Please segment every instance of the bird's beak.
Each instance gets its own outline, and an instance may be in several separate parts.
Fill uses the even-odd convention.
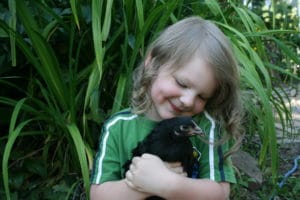
[[[194,122],[192,123],[194,123],[194,127],[191,127],[189,131],[191,135],[195,135],[204,136],[205,134],[203,130]]]
[[[188,126],[181,126],[180,128],[180,132],[174,131],[175,135],[180,136],[184,136],[186,137],[198,135],[199,136],[204,136],[205,134],[203,130],[193,121],[193,125],[186,127]]]

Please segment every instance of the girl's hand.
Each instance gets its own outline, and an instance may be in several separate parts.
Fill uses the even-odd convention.
[[[184,174],[181,165],[177,163],[165,163],[158,157],[154,155],[148,154],[144,154],[140,157],[133,158],[130,168],[126,173],[126,178],[125,180],[128,186],[136,190],[143,192],[149,193],[155,195],[162,194],[164,190],[172,183],[172,179],[176,174]]]
[[[173,163],[164,162],[165,166],[172,171],[180,175],[187,177],[187,174],[184,170],[180,162],[171,162]]]

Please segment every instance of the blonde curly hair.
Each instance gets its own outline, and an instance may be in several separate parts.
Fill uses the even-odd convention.
[[[171,63],[175,70],[184,65],[185,62],[193,56],[199,56],[203,59],[213,68],[218,86],[212,98],[209,99],[205,108],[225,129],[228,134],[223,137],[223,142],[229,138],[233,138],[236,142],[232,149],[233,150],[238,148],[242,138],[241,117],[242,111],[239,92],[239,77],[238,66],[232,50],[231,44],[228,39],[218,27],[212,22],[201,18],[197,16],[193,16],[182,20],[166,28],[150,46],[146,54],[145,61],[140,64],[135,70],[133,78],[133,88],[131,101],[131,105],[135,113],[140,114],[144,113],[150,109],[152,105],[150,93],[151,86],[156,77],[160,67],[167,63]]]

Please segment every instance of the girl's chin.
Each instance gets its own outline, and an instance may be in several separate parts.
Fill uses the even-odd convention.
[[[157,115],[153,116],[155,115],[145,115],[152,120],[156,121],[160,121],[165,119],[169,119],[175,117],[176,117],[176,115],[166,114],[161,114]]]
[[[160,121],[166,119],[172,118],[178,116],[180,116],[180,113],[178,113],[178,114],[173,111],[169,111],[171,110],[168,108],[160,108],[162,109],[152,110],[148,112],[147,112],[146,116],[151,119],[156,121]]]
[[[166,119],[172,118],[178,116],[180,116],[173,113],[167,112],[164,113],[161,113],[160,116],[161,120]]]

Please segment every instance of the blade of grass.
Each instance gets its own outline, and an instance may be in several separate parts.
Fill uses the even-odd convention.
[[[279,40],[274,37],[272,39],[275,41],[281,51],[285,52],[285,55],[295,61],[296,64],[300,64],[300,58],[298,54],[297,56],[297,54],[293,49],[288,47],[285,43]],[[299,32],[298,33],[299,35]]]
[[[57,100],[61,106],[64,110],[68,110],[68,105],[69,99],[68,91],[65,86],[61,77],[62,73],[59,67],[59,63],[52,48],[46,41],[39,32],[39,29],[36,22],[23,1],[17,4],[17,13],[29,37],[41,63],[40,66],[36,66],[38,71],[39,71],[41,76],[43,77],[49,88],[57,98]]]
[[[78,17],[78,14],[77,10],[78,12],[77,7],[77,0],[70,0],[71,9],[74,17],[75,21],[76,24],[78,29],[80,30],[80,25]]]
[[[34,3],[34,7],[35,5],[41,12],[46,14],[49,15],[55,19],[52,21],[56,21],[58,22],[60,26],[62,26],[65,31],[66,29],[66,32],[69,32],[70,30],[69,25],[66,23],[65,22],[63,18],[55,13],[54,9],[47,6],[48,5],[43,2],[44,1],[37,0],[31,0],[31,3]]]
[[[143,2],[141,1],[136,1],[136,10],[138,22],[139,26],[138,27],[140,31],[142,31],[144,24],[144,13]]]
[[[10,196],[9,183],[8,162],[10,154],[12,150],[13,145],[16,139],[25,125],[26,125],[33,120],[31,119],[27,120],[21,123],[16,127],[16,123],[20,110],[26,99],[21,99],[16,105],[12,114],[12,115],[9,128],[8,139],[5,146],[3,154],[2,165],[3,182],[6,196],[7,199],[10,200]]]
[[[74,146],[76,150],[80,165],[83,178],[84,187],[88,197],[89,195],[89,170],[88,165],[85,148],[85,145],[78,128],[76,125],[76,124],[71,123],[73,124],[68,124],[67,126],[69,133],[71,136],[74,143]]]
[[[102,30],[102,40],[105,41],[107,40],[109,33],[111,24],[111,20],[112,8],[113,0],[107,0],[107,2],[105,12],[105,16],[103,25]]]
[[[122,74],[124,73],[120,74],[118,82],[116,94],[114,98],[113,108],[112,109],[111,114],[115,113],[121,109],[122,107],[123,100],[125,92],[126,85],[128,76],[128,74],[125,75],[126,74]]]
[[[26,99],[21,99],[16,105],[14,111],[13,111],[9,127],[9,133],[10,135],[11,131],[12,133],[15,128],[16,123],[18,114],[20,110]]]
[[[234,8],[238,15],[239,19],[241,19],[242,22],[244,26],[248,32],[252,32],[254,29],[255,31],[255,27],[253,22],[245,10],[245,9],[235,6],[235,4],[231,2],[231,6]]]
[[[227,21],[224,15],[220,6],[219,7],[219,2],[215,0],[205,0],[205,5],[209,6],[208,7],[216,17],[218,14],[221,15],[222,18],[227,25]]]
[[[263,112],[263,117],[259,118],[262,120],[263,128],[262,132],[260,134],[262,138],[262,146],[259,159],[260,166],[265,161],[268,150],[271,156],[271,168],[273,177],[277,176],[278,159],[277,146],[277,140],[274,122],[273,112],[270,99],[269,92],[266,91],[259,77],[254,69],[253,63],[246,57],[246,53],[242,53],[237,46],[233,45],[236,55],[240,62],[244,67],[240,68],[241,70],[241,75],[243,76],[244,80],[247,84],[253,88],[256,93],[262,104]]]
[[[17,44],[22,51],[30,62],[38,69],[39,69],[38,66],[40,65],[36,57],[33,53],[30,47],[24,42],[23,38],[9,27],[8,26],[4,21],[0,20],[0,26],[6,33],[11,34],[15,37]]]
[[[16,139],[19,135],[21,131],[28,123],[32,121],[33,120],[29,119],[21,123],[11,132],[10,132],[8,140],[5,146],[4,152],[3,153],[2,166],[3,182],[7,199],[9,200],[10,198],[9,181],[8,164],[8,160],[12,150],[13,145]]]
[[[9,0],[8,3],[9,8],[11,15],[10,19],[9,20],[9,25],[15,32],[16,28],[16,20],[17,22],[16,15],[16,1],[14,0]],[[12,66],[16,66],[16,43],[14,35],[11,32],[10,37],[11,53],[12,65]]]
[[[271,63],[266,63],[266,65],[270,68],[275,70],[281,73],[282,74],[288,75],[288,76],[297,80],[300,81],[300,77],[295,74],[292,73],[279,66],[275,65]]]
[[[102,9],[103,1],[101,0],[92,0],[92,25],[93,39],[94,49],[96,60],[96,65],[98,68],[100,80],[101,80],[102,75],[103,71],[102,66],[103,68],[104,47],[103,49],[102,43],[103,39],[102,30],[101,23],[102,25],[101,19],[102,13]]]

